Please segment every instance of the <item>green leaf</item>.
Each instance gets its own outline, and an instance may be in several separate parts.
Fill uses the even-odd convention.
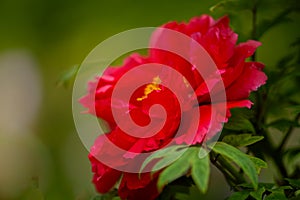
[[[165,167],[176,161],[187,149],[188,148],[184,148],[186,147],[182,145],[181,148],[176,149],[174,152],[169,153],[164,157],[157,162],[152,169],[152,173]]]
[[[258,185],[258,189],[259,188],[263,187],[269,191],[272,191],[272,187],[273,189],[275,185],[274,183],[261,183],[261,181]],[[246,189],[252,189],[253,191],[253,185],[248,183],[244,183],[237,185],[239,186]]]
[[[286,119],[281,119],[274,121],[267,125],[267,127],[271,127],[275,128],[280,131],[282,132],[286,132],[290,126],[299,127],[299,124],[297,122]]]
[[[57,83],[58,86],[62,86],[67,87],[71,85],[72,84],[79,69],[79,65],[76,65],[74,66],[68,70],[63,73],[58,80]]]
[[[296,190],[298,191],[295,191],[295,195],[296,197],[300,197],[300,190]]]
[[[259,38],[266,32],[270,29],[278,25],[284,23],[289,22],[292,20],[286,16],[288,15],[288,14],[294,10],[290,7],[282,11],[274,18],[266,20],[264,20],[260,23],[257,26],[257,32],[256,37]]]
[[[209,155],[208,153],[205,157],[201,158],[198,157],[198,154],[194,154],[194,157],[192,161],[192,165],[191,174],[194,181],[199,190],[204,193],[207,191],[209,179],[210,172],[209,159]]]
[[[278,63],[277,62],[277,66],[280,70],[281,69],[286,66],[294,59],[295,55],[294,53],[291,53],[287,55],[280,59]]]
[[[221,140],[224,142],[233,146],[237,147],[241,147],[250,145],[255,143],[263,139],[265,137],[261,136],[253,136],[250,134],[230,134],[232,135],[227,135]]]
[[[284,185],[273,189],[271,190],[275,192],[280,191],[288,190],[292,189],[292,187],[288,185]]]
[[[243,200],[247,199],[248,195],[249,197],[249,192],[247,191],[239,191],[241,192],[236,192],[232,194],[229,198],[226,199],[228,200]]]
[[[285,195],[283,191],[281,192],[273,192],[269,195],[264,198],[264,200],[287,200],[287,197],[286,199]]]
[[[293,105],[291,109],[292,111],[291,110],[292,114],[296,114],[295,115],[300,113],[300,105]]]
[[[158,182],[157,185],[159,190],[161,191],[165,185],[166,185],[187,174],[188,171],[191,170],[191,175],[196,185],[201,192],[206,192],[208,187],[209,177],[210,172],[209,159],[208,155],[200,159],[198,155],[201,148],[195,147],[190,147],[181,157],[163,170],[159,176]]]
[[[142,165],[139,173],[141,173],[149,163],[157,159],[161,158],[161,160],[157,162],[155,166],[153,167],[152,171],[155,171],[161,168],[161,166],[165,166],[170,164],[173,162],[182,154],[187,150],[187,146],[185,145],[174,145],[176,146],[172,146],[161,149],[152,154],[148,157],[146,159],[143,163]],[[157,165],[159,166],[156,166]]]
[[[297,189],[300,189],[300,180],[294,179],[285,178],[285,180],[287,180],[291,186]]]
[[[243,131],[248,132],[255,133],[255,130],[252,124],[249,120],[244,117],[240,116],[232,116],[229,120],[229,122],[224,125],[224,128],[229,130],[238,131]]]
[[[224,156],[233,161],[240,167],[242,168],[244,172],[249,178],[255,190],[256,188],[257,190],[258,182],[258,176],[256,172],[256,169],[254,164],[247,154],[246,154],[242,152],[238,149],[234,147],[223,142],[217,142],[213,147],[213,151]]]
[[[294,147],[296,148],[291,148],[287,150],[284,152],[284,156],[285,156],[288,162],[292,162],[294,159],[298,158],[298,154],[300,154],[300,147]]]
[[[191,163],[191,159],[193,152],[194,148],[189,148],[181,157],[163,170],[159,176],[158,180],[157,185],[159,191],[162,191],[163,187],[168,184],[182,176],[186,174],[190,168]]]
[[[224,0],[211,7],[210,10],[212,12],[214,12],[218,10],[224,10],[228,12],[228,11],[233,12],[248,10],[252,9],[253,5],[253,3],[252,1],[244,0]]]
[[[265,193],[265,188],[263,187],[258,188],[257,190],[253,191],[250,192],[250,194],[253,198],[257,200],[261,200],[263,196],[264,191]]]
[[[273,183],[259,183],[259,187],[263,187],[268,190],[270,190],[276,185]]]
[[[268,166],[266,162],[256,157],[250,156],[249,157],[254,164],[256,169],[257,174],[259,174],[262,167],[263,168],[268,168]]]

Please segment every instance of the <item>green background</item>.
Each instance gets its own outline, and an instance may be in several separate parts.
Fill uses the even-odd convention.
[[[64,199],[90,199],[95,193],[91,180],[92,176],[89,162],[87,157],[88,152],[81,143],[75,129],[72,117],[71,101],[72,87],[62,87],[57,83],[64,71],[68,70],[73,66],[81,63],[87,54],[99,43],[109,37],[122,31],[137,27],[158,26],[169,21],[186,21],[193,17],[206,13],[211,15],[209,8],[219,1],[181,0],[164,1],[118,0],[105,1],[47,0],[0,0],[0,73],[4,73],[2,69],[17,66],[21,67],[13,73],[5,72],[6,80],[2,79],[1,84],[7,84],[4,91],[0,91],[3,99],[6,95],[10,95],[9,90],[21,89],[8,105],[13,105],[15,99],[21,109],[10,109],[4,104],[0,105],[0,109],[6,107],[5,112],[0,110],[2,119],[9,114],[15,116],[23,115],[27,118],[28,107],[32,106],[36,111],[32,112],[33,117],[19,129],[12,128],[0,123],[1,148],[0,159],[0,199],[39,199],[42,194],[47,200]],[[299,35],[299,14],[290,16],[296,21],[280,25],[267,32],[261,40],[263,44],[258,51],[258,60],[269,64],[268,68],[275,64],[285,52],[289,52],[289,46]],[[214,171],[206,199],[225,197],[229,194],[229,188],[220,172]],[[240,32],[246,31],[251,25],[248,20],[250,13],[245,13],[240,16],[239,22],[241,26],[233,27]],[[28,74],[23,70],[32,70],[39,88],[33,92],[27,84],[34,80],[29,77],[23,81],[15,81]],[[21,55],[27,57],[34,63],[27,69],[22,70],[22,62],[16,64],[14,58]],[[262,16],[268,18],[281,7],[274,5]],[[272,180],[270,170],[265,170],[262,178],[266,180]],[[31,96],[37,96],[37,103],[30,99]],[[20,85],[11,85],[10,82],[15,82]],[[26,93],[28,98],[21,100]],[[16,116],[15,125],[19,123]],[[39,190],[34,189],[37,185]]]

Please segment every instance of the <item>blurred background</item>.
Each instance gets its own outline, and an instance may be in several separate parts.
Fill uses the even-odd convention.
[[[207,1],[193,0],[182,1],[178,0],[167,1],[113,0],[109,1],[57,0],[0,0],[0,147],[0,199],[6,200],[15,199],[46,199],[50,200],[65,199],[89,199],[96,194],[91,181],[92,176],[90,164],[87,157],[88,152],[81,143],[74,126],[71,105],[72,86],[63,87],[58,82],[63,73],[70,70],[74,65],[80,64],[87,55],[98,43],[115,34],[133,28],[151,26],[158,26],[169,21],[186,21],[193,17],[206,13],[211,15],[209,8],[220,1],[214,0]],[[299,15],[293,15],[294,22],[280,25],[265,34],[262,39],[263,45],[258,51],[258,60],[273,66],[279,59],[280,52],[289,51],[289,46],[299,35]],[[217,199],[226,197],[229,190],[221,173],[215,170],[211,178],[208,194],[204,199]],[[248,12],[239,19],[242,27],[233,27],[242,32],[244,27],[250,27],[247,21]],[[267,180],[272,180],[272,172],[266,171],[263,177]],[[272,11],[268,11],[265,16],[272,15]],[[277,8],[274,4],[274,13]]]

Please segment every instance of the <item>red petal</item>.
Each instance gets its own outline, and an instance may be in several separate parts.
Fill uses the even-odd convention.
[[[121,174],[121,172],[113,169],[101,163],[95,158],[90,154],[89,157],[90,160],[92,165],[92,171],[94,172],[93,181],[94,184],[98,192],[103,193],[105,193],[109,191],[116,183],[120,178]]]
[[[244,99],[248,98],[251,91],[255,91],[256,90],[262,85],[266,83],[267,77],[264,72],[260,71],[263,67],[264,66],[260,63],[256,62],[247,62],[249,63],[245,63],[244,69],[242,73],[236,81],[228,88],[226,90],[227,97],[228,101],[243,99]]]
[[[159,193],[156,186],[158,177],[158,173],[157,173],[153,175],[153,180],[151,177],[151,173],[147,173],[141,174],[141,175],[140,179],[138,174],[126,173],[124,173],[119,189],[119,194],[122,199],[133,200],[142,200],[140,199],[147,200],[154,200],[159,194]]]

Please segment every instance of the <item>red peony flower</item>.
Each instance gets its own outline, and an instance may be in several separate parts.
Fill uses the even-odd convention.
[[[93,114],[107,122],[111,131],[98,137],[90,152],[89,158],[92,164],[92,170],[94,174],[93,182],[100,193],[107,193],[120,179],[119,194],[122,199],[155,199],[159,194],[155,184],[160,172],[155,173],[151,178],[150,173],[144,173],[140,176],[136,173],[122,172],[112,168],[100,162],[97,156],[106,156],[116,165],[121,166],[131,164],[127,161],[142,153],[154,151],[166,146],[170,141],[174,141],[178,144],[198,144],[208,140],[221,130],[223,124],[230,116],[229,109],[237,107],[250,107],[251,103],[248,99],[250,92],[255,90],[266,82],[267,77],[262,71],[264,65],[257,62],[246,62],[245,60],[253,54],[260,43],[252,40],[236,45],[238,35],[230,29],[228,17],[224,17],[216,21],[207,15],[191,19],[189,23],[170,22],[161,27],[180,32],[194,39],[208,52],[217,66],[217,74],[221,75],[226,95],[226,102],[211,103],[211,95],[218,96],[220,92],[219,84],[213,75],[205,79],[195,69],[193,64],[176,54],[163,50],[153,48],[149,50],[149,55],[144,57],[138,54],[134,54],[128,57],[121,67],[108,67],[101,77],[97,77],[95,81],[89,83],[89,93],[79,101],[88,109],[89,113]],[[151,122],[159,123],[163,120],[161,115],[149,115],[149,109],[155,104],[163,105],[167,117],[163,127],[155,134],[150,137],[135,137],[139,134],[146,135],[153,132],[152,128],[147,129],[142,133],[134,133],[138,130],[130,124],[125,124],[126,130],[130,130],[132,134],[125,133],[114,118],[112,110],[117,109],[130,111],[123,114],[131,117],[138,126],[145,126]],[[149,84],[139,86],[131,96],[129,103],[124,102],[123,99],[113,99],[113,92],[118,81],[128,72],[136,68],[131,79],[126,80],[126,84],[120,86],[123,91],[133,87],[141,80],[147,80]],[[138,70],[139,65],[157,63],[168,66],[178,71],[183,77],[174,77],[171,71],[163,68],[154,77],[151,69],[143,70]],[[212,106],[226,106],[227,112],[225,118],[211,122],[211,117],[219,113],[212,113]],[[163,31],[153,35],[158,42],[163,42],[167,45],[177,45],[175,40]],[[105,142],[105,138],[109,139],[113,144],[127,152],[133,152],[135,155],[127,154],[119,155]],[[197,105],[191,105],[190,95],[184,91],[189,87],[196,95]],[[164,83],[172,83],[174,88],[179,91],[180,97],[176,96]],[[193,52],[192,46],[187,50],[192,61],[197,59]],[[192,120],[195,112],[200,112],[200,120]],[[180,125],[184,124],[182,128],[184,134],[176,135]],[[196,134],[191,127],[197,127]],[[184,101],[184,107],[180,107]]]

